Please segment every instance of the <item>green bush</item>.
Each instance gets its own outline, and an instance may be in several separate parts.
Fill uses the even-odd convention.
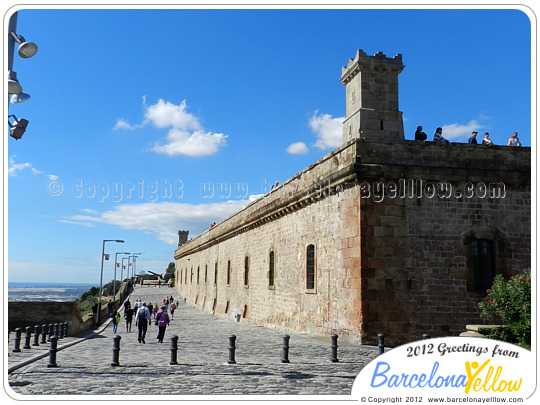
[[[486,291],[487,295],[478,305],[482,312],[480,318],[486,318],[490,320],[499,319],[504,327],[492,330],[487,337],[511,343],[530,349],[531,345],[531,268],[522,270],[513,276],[507,281],[500,275],[496,275],[492,288]]]

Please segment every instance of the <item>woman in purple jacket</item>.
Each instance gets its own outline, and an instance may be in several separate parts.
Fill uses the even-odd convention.
[[[165,306],[162,306],[160,311],[155,315],[155,319],[159,329],[158,336],[157,335],[158,342],[163,343],[163,340],[166,328],[169,325],[170,321],[167,311]]]

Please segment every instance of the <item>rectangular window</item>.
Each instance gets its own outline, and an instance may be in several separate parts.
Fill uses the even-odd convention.
[[[306,252],[306,288],[312,291],[315,287],[315,246],[311,244],[312,245],[308,245]]]
[[[207,284],[208,274],[208,265],[205,265],[205,272],[204,283]]]
[[[249,284],[249,256],[246,256],[245,259],[244,279],[244,286],[248,286]]]
[[[231,283],[231,263],[229,259],[227,267],[227,285],[230,285]]]
[[[483,292],[491,287],[496,274],[495,263],[495,253],[494,244],[491,240],[483,239],[472,240],[472,251],[474,274],[474,287],[476,291]]]
[[[216,261],[215,265],[215,269],[214,274],[215,272],[214,279],[214,285],[217,285],[218,277],[218,264]]]
[[[275,269],[275,255],[274,251],[271,251],[269,255],[269,271],[268,275],[269,279],[269,287],[274,287]]]

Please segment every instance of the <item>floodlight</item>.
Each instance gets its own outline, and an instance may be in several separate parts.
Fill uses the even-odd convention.
[[[26,130],[29,121],[25,119],[17,119],[15,115],[11,115],[8,117],[12,117],[15,119],[14,120],[13,124],[8,121],[8,125],[10,126],[10,136],[11,136],[17,140],[21,139]]]
[[[22,93],[16,94],[12,94],[10,98],[10,102],[11,104],[15,104],[20,103],[26,101],[31,97],[29,94],[21,92]]]
[[[35,43],[31,42],[26,42],[26,40],[22,36],[15,33],[16,32],[10,32],[11,35],[19,45],[18,52],[19,56],[23,58],[29,58],[35,55],[38,49],[37,45]]]
[[[17,74],[17,73],[13,71],[9,71],[8,74],[8,94],[18,94],[22,93],[22,88],[18,81]]]

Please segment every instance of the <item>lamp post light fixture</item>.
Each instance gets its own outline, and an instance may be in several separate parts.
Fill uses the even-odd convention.
[[[119,252],[115,253],[114,271],[113,288],[113,295],[115,298],[116,294],[116,269],[118,265],[117,258],[117,257],[119,254],[124,255],[128,255],[131,253],[129,252]]]
[[[17,140],[21,139],[26,130],[29,121],[23,118],[19,119],[14,115],[10,115],[9,117],[8,115],[8,124],[10,127],[10,136],[16,139]],[[13,123],[9,122],[9,118],[10,118],[13,117]]]
[[[27,101],[30,97],[28,93],[23,93],[23,89],[18,80],[17,74],[13,69],[15,43],[18,43],[18,55],[22,58],[30,58],[36,54],[38,47],[35,43],[26,41],[23,36],[16,33],[17,27],[18,12],[14,12],[9,19],[8,28],[8,94],[10,97],[9,101],[13,104]],[[17,120],[15,126],[8,122],[10,128],[10,135],[17,140],[21,138],[25,131],[29,121],[24,119]]]
[[[98,307],[97,324],[100,325],[101,323],[101,306],[103,282],[103,267],[105,255],[104,248],[105,250],[105,243],[107,242],[111,242],[124,243],[124,241],[122,240],[103,240],[102,250],[101,261],[101,271],[99,296]]]

